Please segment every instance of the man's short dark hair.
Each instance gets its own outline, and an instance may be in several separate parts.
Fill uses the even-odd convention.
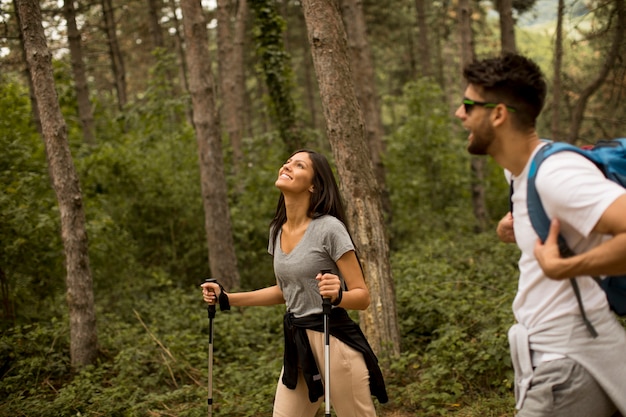
[[[545,78],[539,66],[533,61],[521,55],[508,53],[496,58],[489,58],[475,61],[465,67],[463,74],[468,83],[482,90],[485,101],[502,103],[517,110],[513,119],[517,121],[520,127],[535,127],[536,120],[544,105],[547,89]]]

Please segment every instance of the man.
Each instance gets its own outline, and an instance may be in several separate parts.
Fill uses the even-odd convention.
[[[538,170],[536,184],[543,205],[552,222],[548,238],[542,244],[531,225],[527,210],[526,193],[528,171],[531,159],[543,144],[536,131],[536,120],[542,109],[546,94],[546,84],[543,74],[534,62],[520,55],[509,54],[475,62],[464,68],[464,76],[468,84],[463,102],[455,114],[469,131],[468,152],[477,155],[490,155],[505,171],[506,177],[513,184],[512,209],[500,222],[497,231],[501,240],[517,243],[521,251],[518,290],[513,303],[513,310],[517,322],[508,332],[515,372],[517,417],[608,417],[626,413],[626,332],[609,309],[605,294],[590,275],[626,274],[626,190],[610,181],[587,159],[572,152],[562,152],[549,157]],[[586,315],[599,334],[594,339],[584,324],[570,280],[577,276]],[[555,240],[560,232],[577,255],[566,259],[561,257]]]

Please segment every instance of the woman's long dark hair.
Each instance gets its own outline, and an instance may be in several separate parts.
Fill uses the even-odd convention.
[[[290,157],[293,157],[296,153],[307,152],[311,160],[314,174],[313,179],[313,191],[311,195],[308,215],[313,218],[317,218],[326,215],[331,215],[335,217],[339,220],[349,229],[340,192],[330,165],[328,161],[324,155],[308,149],[301,149],[292,153]],[[279,232],[282,226],[287,220],[284,196],[281,192],[279,199],[275,215],[270,225],[272,244],[275,244]]]

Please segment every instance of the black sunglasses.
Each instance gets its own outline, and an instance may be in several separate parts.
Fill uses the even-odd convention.
[[[464,97],[463,102],[464,108],[466,113],[469,114],[473,106],[481,106],[487,108],[494,108],[500,103],[492,103],[475,101]],[[507,106],[506,107],[509,111],[514,112],[516,111],[513,107]]]

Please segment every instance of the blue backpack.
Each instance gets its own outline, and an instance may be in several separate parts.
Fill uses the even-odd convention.
[[[535,181],[538,168],[547,157],[561,151],[573,151],[586,157],[593,162],[603,173],[609,179],[626,188],[626,138],[599,141],[591,148],[583,149],[567,143],[557,142],[551,142],[541,148],[534,157],[530,167],[528,177],[527,200],[529,217],[534,229],[543,242],[549,233],[550,221],[544,209],[537,192]],[[605,292],[611,309],[620,316],[626,316],[626,275],[621,276],[612,276],[604,278],[594,277]],[[594,338],[598,334],[586,317],[576,279],[570,279],[577,298],[582,317]],[[575,255],[560,234],[558,240],[561,256],[566,257]]]

